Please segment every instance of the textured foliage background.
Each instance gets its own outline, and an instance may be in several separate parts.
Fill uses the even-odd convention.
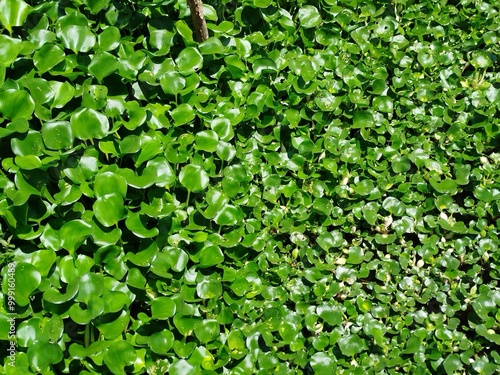
[[[446,1],[283,0],[206,1],[204,7],[210,38],[202,44],[194,43],[186,1],[65,0],[61,1],[0,0],[0,217],[2,284],[0,323],[1,374],[141,374],[479,374],[498,374],[500,363],[499,214],[500,210],[499,127],[500,80],[499,59],[500,19],[497,1]],[[7,262],[16,264],[16,367],[8,365]]]

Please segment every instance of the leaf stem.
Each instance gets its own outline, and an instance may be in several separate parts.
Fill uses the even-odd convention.
[[[90,343],[90,323],[89,323],[86,325],[84,337],[84,342],[85,348],[88,348]]]

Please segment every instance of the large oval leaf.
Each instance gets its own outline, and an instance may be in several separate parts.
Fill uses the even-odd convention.
[[[35,104],[33,99],[27,92],[23,90],[18,90],[11,89],[0,92],[0,113],[5,117],[12,120],[19,119],[30,119],[35,108]]]
[[[88,26],[76,25],[69,25],[62,30],[61,35],[63,45],[67,48],[72,50],[74,53],[83,52],[84,53],[90,51],[96,43],[96,38]]]
[[[193,164],[189,164],[182,169],[179,175],[179,179],[181,183],[188,191],[197,192],[203,191],[208,185],[210,180],[207,172],[201,167]]]
[[[72,129],[68,121],[55,121],[53,122],[48,122],[42,125],[42,132],[41,132],[44,143],[47,148],[55,150],[60,150],[72,147],[74,139]]]
[[[92,109],[83,108],[72,115],[70,121],[71,127],[75,136],[76,137],[83,140],[100,139],[104,138],[108,134],[110,126],[108,119],[106,116]]]
[[[113,226],[126,217],[126,211],[123,198],[119,193],[111,193],[98,198],[93,206],[93,210],[96,218],[103,226],[108,227]]]

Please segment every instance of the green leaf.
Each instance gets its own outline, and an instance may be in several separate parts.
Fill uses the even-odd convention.
[[[212,299],[220,297],[222,294],[222,285],[220,281],[214,280],[203,280],[199,283],[198,283],[196,288],[198,296],[203,299]]]
[[[17,58],[18,54],[22,51],[23,47],[22,41],[20,39],[12,38],[2,34],[0,34],[0,57],[2,66],[6,67],[11,65]]]
[[[310,362],[312,368],[315,374],[320,375],[329,375],[332,373],[332,369],[334,365],[334,360],[324,352],[317,352],[312,355]]]
[[[96,43],[96,38],[88,26],[76,25],[69,25],[62,30],[61,33],[62,42],[65,48],[72,50],[75,54],[79,52],[84,53],[89,52],[93,48]]]
[[[69,312],[70,317],[75,323],[83,325],[90,323],[94,319],[99,316],[104,312],[105,307],[105,303],[101,298],[97,297],[91,297],[85,304],[85,308],[80,307],[83,304],[74,304],[70,307]]]
[[[113,343],[105,349],[103,357],[104,362],[108,367],[112,373],[117,374],[125,374],[125,367],[130,366],[134,364],[137,358],[137,353],[135,349],[129,342],[125,341],[118,341]]]
[[[362,352],[367,349],[366,343],[364,339],[360,338],[357,334],[352,334],[348,336],[340,339],[339,338],[338,345],[343,355],[350,357],[352,357]]]
[[[15,164],[24,170],[32,170],[40,168],[42,166],[42,162],[38,156],[30,155],[26,156],[16,156],[14,160],[15,160]]]
[[[211,122],[211,126],[212,130],[216,132],[220,139],[221,139],[226,142],[231,140],[234,136],[234,132],[233,128],[229,119],[224,117],[219,117],[217,118],[216,118]]]
[[[26,19],[31,10],[30,6],[22,0],[0,0],[0,21],[5,28],[11,33],[12,31],[12,27],[23,26]]]
[[[44,44],[40,49],[36,51],[33,57],[33,61],[36,67],[40,73],[44,73],[50,71],[53,67],[65,60],[65,54],[63,50],[59,46],[52,44]]]
[[[60,230],[59,235],[62,240],[61,246],[72,254],[77,249],[81,246],[86,239],[92,232],[92,226],[89,224],[81,220],[72,220],[67,222],[62,226]]]
[[[54,343],[37,340],[29,347],[27,353],[28,359],[30,366],[34,371],[39,372],[45,372],[50,366],[59,362],[63,359],[63,352],[58,344]]]
[[[179,104],[176,108],[171,111],[171,115],[174,121],[175,125],[176,126],[180,126],[188,123],[192,121],[196,117],[195,112],[191,105],[190,105],[186,103]]]
[[[196,367],[192,365],[187,361],[183,359],[180,359],[171,365],[169,369],[169,374],[174,375],[197,375],[201,374],[200,370]]]
[[[119,47],[120,45],[121,34],[118,28],[113,26],[109,26],[100,33],[98,37],[98,43],[101,50],[106,51],[111,51]]]
[[[316,7],[311,5],[307,5],[300,8],[298,12],[298,15],[301,26],[306,29],[316,27],[321,24],[322,20],[320,13]]]
[[[110,129],[109,121],[106,116],[92,109],[84,108],[72,114],[70,121],[71,127],[76,138],[84,140],[101,139],[107,135]]]
[[[73,134],[72,129],[68,121],[55,121],[53,122],[48,122],[42,125],[42,129],[41,133],[45,146],[50,149],[57,150],[61,150],[71,148],[73,145],[74,138]]]
[[[375,110],[386,113],[392,113],[393,111],[394,106],[392,98],[387,96],[378,96],[373,99],[373,106]]]
[[[161,77],[160,82],[163,91],[167,94],[176,95],[180,93],[186,86],[186,80],[180,73],[176,72],[167,72]]]
[[[61,83],[56,81],[51,81],[50,84],[52,89],[54,93],[54,98],[52,103],[51,108],[61,108],[72,99],[75,91],[75,88],[68,82]]]
[[[364,128],[376,126],[375,125],[373,114],[368,111],[357,111],[354,113],[353,120],[353,128]]]
[[[88,71],[97,78],[100,83],[103,79],[111,74],[118,69],[118,62],[116,57],[107,52],[101,52],[94,55],[88,67]]]
[[[184,271],[189,261],[189,257],[186,252],[177,248],[173,247],[165,250],[168,261],[172,270],[176,272],[180,272]]]
[[[158,228],[147,229],[143,223],[141,219],[141,215],[138,213],[129,212],[129,213],[125,222],[126,227],[139,238],[151,238],[157,236],[159,232]]]
[[[396,198],[392,197],[387,197],[383,202],[382,207],[386,210],[392,214],[396,216],[401,216],[406,212],[406,208],[405,204],[400,201]]]
[[[35,104],[31,96],[27,92],[23,90],[18,90],[11,89],[0,92],[0,113],[5,117],[12,120],[21,119],[31,119],[33,112],[35,108]]]
[[[110,0],[88,0],[86,5],[88,6],[93,14],[96,14],[104,8],[106,8],[109,6]]]
[[[112,317],[106,315],[99,317],[94,320],[94,324],[105,338],[109,340],[114,340],[123,334],[127,328],[130,322],[130,318],[127,311],[121,311],[120,315],[112,314],[111,313]],[[120,341],[117,343],[127,343],[124,341]]]
[[[256,60],[255,60],[252,65],[254,73],[258,78],[263,72],[266,73],[273,73],[277,72],[277,66],[274,60],[267,58],[260,58]]]
[[[180,73],[184,75],[191,74],[200,69],[203,65],[203,57],[198,50],[194,47],[187,47],[181,51],[175,61],[176,64]]]
[[[44,147],[42,139],[43,139],[42,134],[36,131],[31,130],[23,136],[16,138],[11,138],[11,147],[14,154],[20,156],[31,156],[29,155],[42,156]]]
[[[221,41],[216,37],[210,37],[205,41],[198,46],[199,50],[202,55],[219,54],[223,54],[225,50],[225,48]]]
[[[176,312],[176,305],[174,300],[170,298],[166,297],[156,297],[151,303],[151,308],[152,318],[157,319],[164,320],[170,318],[174,316]]]
[[[200,253],[198,254],[199,262],[200,266],[205,267],[211,267],[218,264],[222,263],[224,260],[224,255],[219,247],[214,245],[208,245],[201,249]]]
[[[198,132],[195,137],[196,148],[203,151],[212,152],[216,151],[219,142],[219,138],[216,132],[212,130],[203,130],[205,131]]]
[[[27,306],[30,302],[30,297],[40,284],[41,280],[41,276],[36,267],[28,263],[20,262],[15,264],[13,269],[14,279],[14,287],[15,295],[14,300],[17,305],[22,306]],[[8,278],[4,276],[2,285],[4,293],[6,294],[10,286],[8,284]]]
[[[105,172],[99,173],[95,176],[94,187],[94,192],[97,197],[101,197],[110,194],[117,193],[125,199],[127,192],[127,182],[125,178],[117,173],[109,171]]]
[[[443,366],[445,370],[447,375],[451,375],[455,374],[457,370],[460,370],[463,366],[463,365],[458,354],[452,354],[447,356],[443,363]]]
[[[182,185],[189,191],[194,192],[200,192],[204,190],[208,185],[210,180],[208,174],[201,166],[190,164],[184,167],[183,167],[179,175],[179,180]]]
[[[118,193],[111,193],[97,198],[97,199],[93,205],[94,214],[96,218],[102,225],[106,227],[110,227],[116,225],[120,221],[126,217],[126,209],[124,203],[123,197]]]
[[[235,205],[225,204],[221,209],[216,215],[214,219],[217,224],[221,225],[230,226],[234,225],[242,220],[244,216],[244,214],[239,207],[233,206]]]
[[[204,344],[209,342],[219,337],[220,333],[220,326],[218,321],[214,319],[205,319],[197,324],[194,329],[195,336],[197,337],[200,343]]]
[[[441,181],[439,181],[435,178],[431,178],[429,181],[431,185],[438,193],[447,194],[453,195],[457,193],[457,183],[453,180],[449,179],[445,179]]]
[[[174,334],[170,331],[165,329],[160,332],[155,333],[149,337],[148,345],[154,353],[161,355],[166,355],[172,347],[174,342]]]

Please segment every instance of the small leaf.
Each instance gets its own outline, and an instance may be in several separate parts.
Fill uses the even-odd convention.
[[[229,204],[225,204],[222,208],[216,215],[214,219],[217,224],[222,225],[230,226],[234,225],[243,219],[244,215],[240,208]]]
[[[203,130],[205,131],[197,132],[195,138],[196,148],[203,151],[214,152],[217,148],[219,140],[218,136],[216,132],[212,130]]]
[[[306,29],[316,27],[320,25],[322,21],[321,16],[317,8],[311,5],[307,5],[300,8],[298,14],[299,20],[302,27]]]
[[[28,133],[20,137],[11,139],[11,145],[12,151],[15,155],[22,156],[31,156],[29,155],[42,156],[44,147],[42,139],[43,139],[42,135],[38,131],[30,130]]]
[[[452,354],[447,356],[443,363],[443,366],[445,370],[447,375],[451,375],[455,374],[457,370],[462,369],[463,365],[458,354]]]
[[[120,40],[121,36],[118,28],[114,26],[109,26],[100,33],[98,37],[98,43],[101,50],[106,51],[110,51],[115,49],[120,46]]]
[[[67,48],[72,50],[75,54],[76,53],[80,52],[85,53],[91,50],[94,46],[96,42],[96,38],[88,26],[74,25],[69,25],[62,30],[61,35],[63,45]]]
[[[186,85],[186,81],[184,77],[180,73],[176,72],[167,72],[161,77],[160,82],[163,91],[167,94],[176,95],[184,89]]]
[[[42,125],[42,129],[41,134],[46,147],[50,149],[57,150],[61,150],[71,148],[73,144],[74,138],[72,130],[69,121],[55,121],[53,122],[48,122]]]
[[[373,127],[375,124],[373,114],[367,111],[357,111],[354,113],[353,122],[353,128],[360,128]]]
[[[108,227],[113,226],[126,217],[126,211],[123,198],[120,194],[116,193],[112,193],[100,197],[96,200],[93,206],[94,214],[96,218],[103,226]]]
[[[141,219],[141,214],[137,213],[130,212],[125,222],[126,227],[139,238],[151,238],[157,236],[159,232],[158,228],[147,229],[144,225]]]
[[[100,83],[106,77],[113,73],[118,67],[118,62],[116,57],[107,52],[101,52],[94,55],[88,67],[88,71],[97,78]]]
[[[4,27],[10,32],[12,32],[12,27],[22,26],[31,10],[30,6],[22,0],[0,0],[0,20]]]
[[[366,343],[364,339],[360,338],[357,334],[352,334],[348,336],[340,339],[339,338],[338,344],[341,351],[344,356],[352,357],[362,352],[367,349]]]
[[[108,133],[110,129],[109,121],[106,116],[92,109],[84,108],[72,114],[70,121],[71,127],[76,138],[84,140],[99,139],[104,138]]]
[[[222,263],[224,260],[224,256],[220,248],[214,245],[208,245],[202,249],[198,255],[199,257],[199,262],[200,266],[205,267],[210,267]]]
[[[177,66],[180,73],[184,75],[191,74],[203,66],[203,57],[197,49],[193,47],[187,47],[180,52],[175,62]]]
[[[116,341],[104,350],[103,360],[111,372],[115,374],[125,374],[125,368],[134,364],[137,358],[137,353],[134,347],[127,341]]]
[[[82,245],[86,238],[91,234],[92,230],[92,226],[81,220],[73,220],[67,222],[61,227],[59,235],[62,240],[62,247],[72,253],[78,248]]]
[[[273,73],[277,72],[277,67],[275,61],[271,59],[267,58],[260,58],[256,60],[255,60],[252,65],[254,73],[258,78],[263,72],[268,73]]]
[[[182,169],[179,175],[179,180],[182,185],[189,191],[196,192],[200,192],[204,190],[208,185],[210,180],[209,176],[205,170],[201,167],[193,164],[189,164]]]
[[[190,105],[186,103],[181,103],[183,104],[178,105],[175,109],[171,111],[171,115],[174,121],[175,125],[176,126],[180,126],[188,123],[193,120],[196,116],[195,117],[195,112],[191,105]]]
[[[449,179],[445,179],[441,181],[436,180],[435,178],[431,178],[429,181],[431,185],[438,193],[454,195],[457,191],[457,184],[458,183],[453,180]]]
[[[214,319],[205,319],[197,324],[194,330],[195,335],[202,344],[210,342],[219,337],[220,333],[220,326],[218,321]]]
[[[40,73],[44,73],[50,70],[55,66],[65,60],[65,54],[63,50],[59,46],[52,44],[44,44],[40,49],[36,51],[33,57],[33,61],[36,67]]]
[[[220,54],[224,53],[225,49],[223,44],[222,43],[217,37],[211,37],[199,45],[199,49],[202,55],[216,54]]]
[[[125,178],[119,174],[109,171],[106,172],[98,173],[95,177],[94,190],[96,197],[100,197],[104,196],[108,194],[116,193],[120,194],[125,199],[127,192],[127,182]]]
[[[50,366],[59,362],[63,359],[63,353],[61,349],[58,344],[37,340],[28,348],[27,355],[28,359],[31,368],[32,368],[37,372],[45,372]]]
[[[35,108],[35,104],[33,99],[26,91],[22,90],[16,90],[11,89],[0,92],[0,113],[5,117],[12,120],[19,119],[31,119],[32,114]]]
[[[172,347],[174,342],[174,335],[168,330],[165,329],[160,332],[155,333],[149,337],[148,345],[151,349],[151,351],[157,354],[162,355],[167,355],[169,351]]]
[[[164,320],[174,316],[176,312],[176,305],[174,300],[170,298],[166,297],[156,297],[151,303],[151,308],[152,318],[155,319]]]

